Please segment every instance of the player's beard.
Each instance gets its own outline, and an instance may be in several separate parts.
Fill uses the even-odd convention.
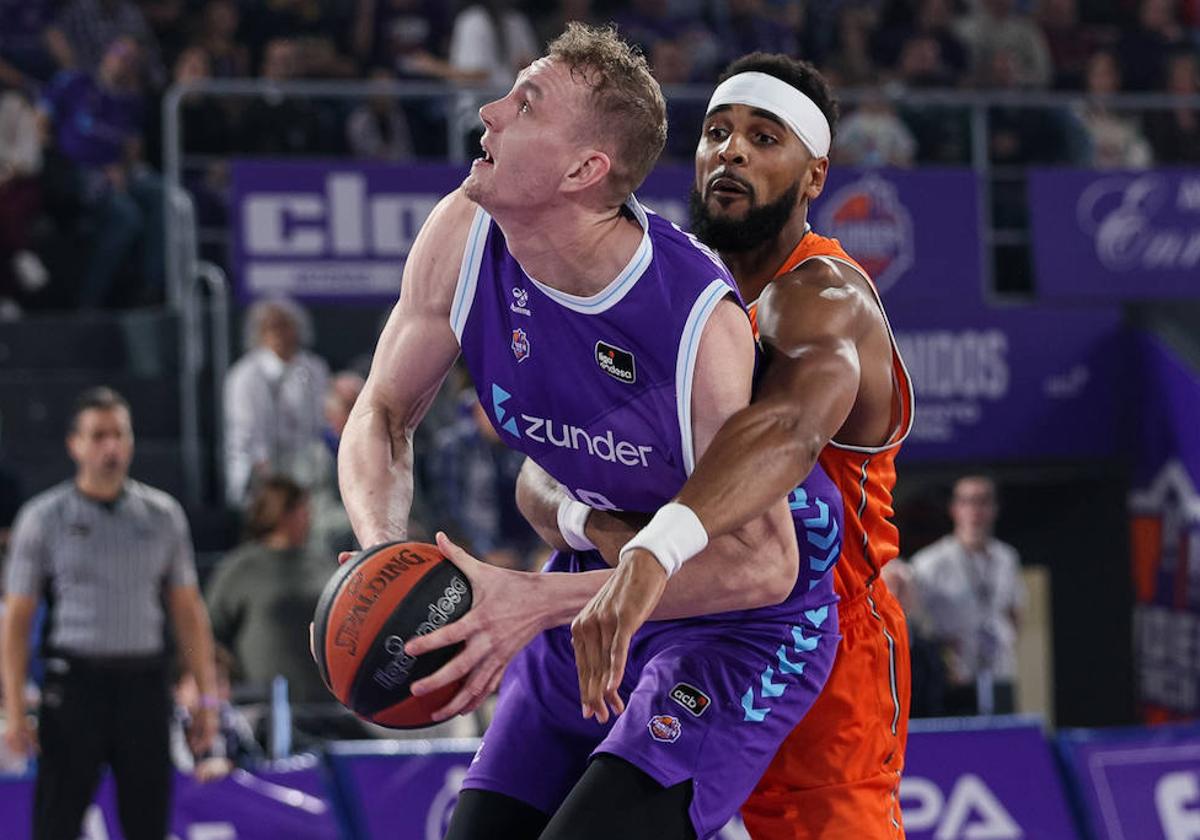
[[[740,252],[754,249],[778,236],[795,211],[801,185],[798,181],[777,200],[760,206],[752,206],[742,219],[719,217],[710,213],[701,193],[693,186],[689,200],[690,230],[704,244],[719,252]]]

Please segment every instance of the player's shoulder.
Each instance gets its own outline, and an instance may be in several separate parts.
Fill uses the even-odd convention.
[[[844,299],[850,301],[861,299],[864,291],[865,278],[856,270],[847,264],[823,255],[818,255],[807,259],[769,285],[767,291],[781,300],[817,297],[830,300]]]

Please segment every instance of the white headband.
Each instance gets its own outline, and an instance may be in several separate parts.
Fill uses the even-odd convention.
[[[777,117],[792,130],[814,157],[826,157],[829,152],[831,137],[828,121],[817,105],[806,95],[791,85],[773,76],[759,72],[751,71],[737,74],[724,81],[715,89],[705,114],[720,106],[738,104],[766,110]]]

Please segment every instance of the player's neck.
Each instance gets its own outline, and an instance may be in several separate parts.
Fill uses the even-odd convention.
[[[719,254],[733,275],[743,299],[748,303],[756,301],[766,287],[775,277],[804,235],[807,227],[807,214],[803,210],[794,214],[776,237],[755,248],[743,251],[723,251]]]
[[[602,214],[578,210],[568,210],[550,215],[542,214],[536,218],[497,221],[504,234],[509,251],[529,276],[546,285],[571,295],[586,297],[599,293],[626,267],[641,242],[643,231],[639,223],[617,208]]]

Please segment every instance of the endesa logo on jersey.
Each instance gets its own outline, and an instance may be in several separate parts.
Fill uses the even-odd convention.
[[[523,413],[516,413],[511,406],[504,406],[513,395],[494,383],[491,388],[492,404],[492,415],[498,428],[517,438],[524,438],[534,442],[577,451],[606,462],[632,467],[648,467],[648,456],[654,452],[654,447],[647,445],[640,445],[624,440],[618,440],[611,429],[600,432],[596,432],[556,420]]]
[[[634,356],[631,352],[619,348],[602,341],[597,341],[595,348],[596,359],[600,369],[616,380],[632,385],[636,380],[636,372]]]
[[[819,233],[839,240],[842,246],[869,274],[881,293],[891,287],[913,264],[915,251],[912,216],[900,200],[895,186],[873,172],[847,185],[822,202],[818,220]]]

